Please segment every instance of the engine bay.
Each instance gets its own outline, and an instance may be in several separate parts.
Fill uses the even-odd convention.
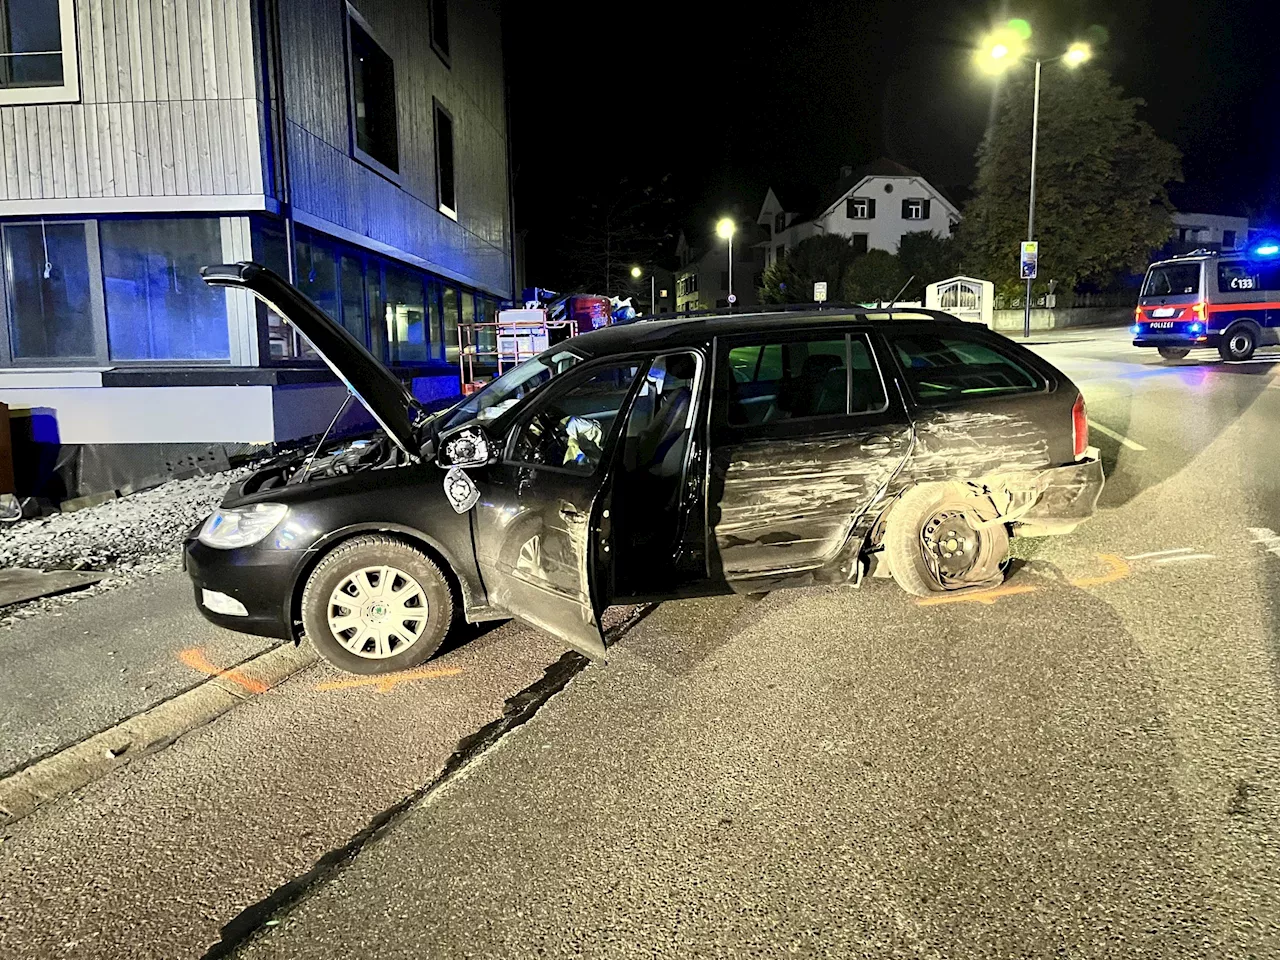
[[[366,470],[399,467],[407,464],[409,459],[398,446],[390,442],[386,436],[379,434],[374,436],[333,442],[312,455],[301,451],[295,451],[270,459],[244,481],[239,492],[242,496],[309,481],[349,475]]]

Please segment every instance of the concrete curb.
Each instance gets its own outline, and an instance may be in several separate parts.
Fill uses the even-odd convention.
[[[216,719],[237,705],[278,684],[318,660],[309,645],[281,644],[195,687],[0,780],[0,826],[9,826],[42,806],[98,780],[116,768],[167,747],[179,737]]]

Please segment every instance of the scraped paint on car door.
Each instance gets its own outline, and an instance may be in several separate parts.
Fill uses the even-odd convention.
[[[812,332],[723,339],[717,346],[718,404],[714,416],[708,511],[713,572],[738,592],[851,579],[861,541],[854,528],[869,506],[878,501],[911,449],[911,430],[896,390],[890,395],[864,334]]]

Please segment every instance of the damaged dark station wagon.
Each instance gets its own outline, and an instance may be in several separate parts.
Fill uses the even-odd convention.
[[[606,656],[598,616],[608,604],[819,584],[858,584],[866,574],[890,574],[909,593],[922,596],[987,587],[1003,579],[1010,535],[1066,534],[1093,512],[1103,484],[1102,464],[1088,444],[1084,400],[1073,383],[1041,358],[985,328],[932,311],[825,310],[648,321],[607,328],[563,341],[440,414],[428,416],[389,371],[305,296],[262,266],[246,263],[205,269],[207,283],[248,289],[297,327],[376,419],[383,434],[269,462],[234,489],[186,545],[185,560],[204,616],[230,629],[296,639],[304,632],[325,658],[350,672],[381,673],[416,665],[433,655],[455,620],[523,619],[594,659]]]

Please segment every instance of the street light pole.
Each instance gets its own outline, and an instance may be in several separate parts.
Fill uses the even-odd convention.
[[[1034,238],[1035,195],[1038,124],[1041,77],[1041,60],[1036,58],[1035,67],[1032,139],[1031,146],[1029,205],[1028,218],[1027,239],[1030,243]],[[1026,283],[1026,298],[1024,306],[1024,338],[1030,338],[1031,318],[1032,278],[1028,277]]]
[[[656,315],[658,311],[656,308],[656,275],[651,270],[651,315]]]
[[[733,251],[733,238],[731,233],[728,238],[728,243],[727,247],[728,253],[728,295],[730,309],[733,305],[733,266],[732,268],[733,259],[732,255]]]

